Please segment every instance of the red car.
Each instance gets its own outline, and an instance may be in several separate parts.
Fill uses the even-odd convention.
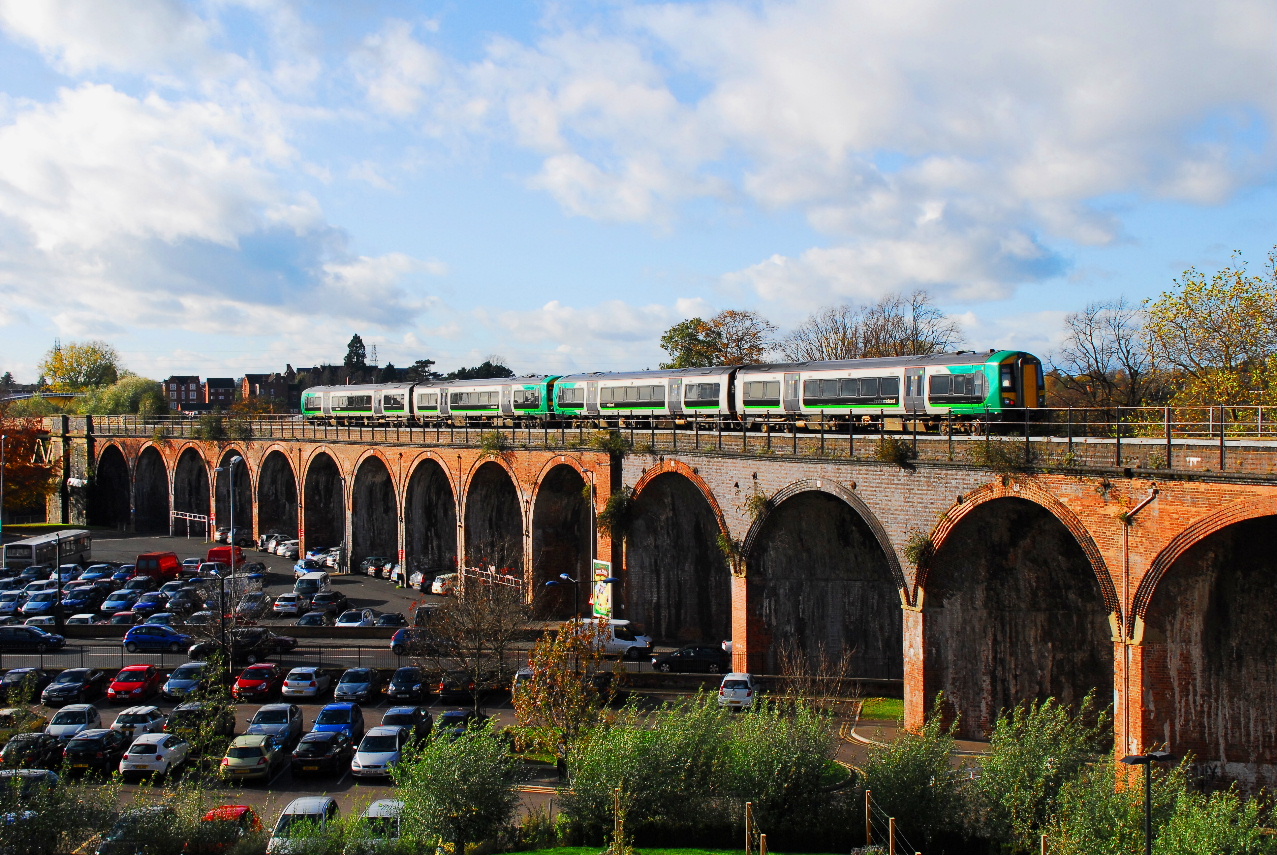
[[[234,684],[232,692],[235,700],[259,700],[279,695],[285,675],[274,663],[259,663],[248,668],[242,673]]]
[[[107,697],[109,701],[122,703],[126,702],[132,704],[152,698],[159,692],[164,680],[164,674],[154,665],[134,665],[123,668],[107,688]]]
[[[263,825],[251,807],[243,805],[224,805],[213,809],[205,815],[192,840],[188,843],[187,852],[197,855],[212,855],[226,851],[240,842],[243,837],[263,831]]]

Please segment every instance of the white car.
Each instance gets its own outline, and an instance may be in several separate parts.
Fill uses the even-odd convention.
[[[137,738],[130,746],[120,761],[119,770],[122,776],[149,774],[162,777],[185,762],[190,756],[190,743],[176,735],[161,733],[148,733]]]
[[[431,593],[435,595],[450,595],[454,593],[458,576],[455,572],[436,576],[431,584]]]
[[[374,610],[370,608],[365,608],[361,609],[350,609],[344,612],[337,620],[335,626],[339,628],[366,627],[370,627],[374,625],[376,614]]]
[[[298,697],[303,698],[318,697],[322,695],[331,687],[332,681],[331,675],[316,667],[306,666],[292,669],[287,675],[282,686],[281,694],[286,697]]]
[[[49,724],[45,729],[46,733],[55,737],[64,742],[68,741],[84,730],[97,729],[102,727],[99,711],[92,704],[71,704],[64,707],[55,714]]]
[[[56,626],[56,617],[49,615],[42,615],[40,616],[32,616],[23,621],[23,625],[30,626]]]
[[[300,594],[291,592],[281,594],[276,598],[271,611],[276,615],[288,615],[297,616],[310,609],[310,599]]]
[[[379,725],[368,730],[359,745],[352,759],[351,770],[353,775],[361,777],[384,777],[389,776],[391,768],[402,759],[402,752],[410,737],[408,729],[401,726]]]
[[[362,815],[363,821],[361,831],[362,839],[358,851],[374,852],[394,847],[398,844],[401,834],[401,816],[403,812],[403,801],[396,799],[379,799],[370,804]]]
[[[732,709],[748,709],[753,706],[756,695],[756,689],[752,675],[748,673],[734,672],[724,675],[719,689],[718,702],[720,706]]]
[[[162,731],[167,721],[167,717],[156,707],[152,705],[139,705],[127,708],[119,713],[111,726],[112,730],[121,731],[136,739],[139,735],[158,733]]]
[[[66,625],[92,625],[96,622],[97,616],[90,613],[80,613],[67,618]]]
[[[335,799],[330,796],[309,796],[295,799],[281,813],[271,833],[266,849],[267,855],[286,855],[290,853],[302,851],[304,841],[296,841],[297,831],[304,829],[310,834],[316,829],[322,829],[339,818],[339,809]]]

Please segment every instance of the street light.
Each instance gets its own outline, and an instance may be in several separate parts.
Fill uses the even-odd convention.
[[[1173,755],[1165,751],[1152,751],[1142,755],[1130,755],[1122,758],[1121,763],[1136,766],[1141,765],[1145,767],[1145,847],[1146,855],[1152,855],[1153,847],[1153,842],[1151,808],[1151,770],[1154,763],[1166,762],[1175,759]]]
[[[0,566],[7,566],[7,547],[3,542],[4,481],[4,475],[6,463],[5,450],[5,444],[7,440],[7,435],[0,435]]]
[[[566,573],[561,573],[558,580],[549,580],[544,584],[548,587],[553,587],[565,584],[570,582],[574,587],[574,618],[579,618],[580,614],[579,601],[579,582]]]
[[[215,473],[228,473],[229,485],[229,530],[231,571],[228,575],[233,579],[236,567],[234,512],[235,487],[234,482],[234,469],[237,464],[245,462],[241,456],[233,455],[225,466],[216,468]],[[220,618],[220,626],[221,646],[226,660],[227,678],[234,679],[233,658],[228,640],[226,623],[227,617],[227,603],[226,584],[227,576],[223,575],[221,579]]]

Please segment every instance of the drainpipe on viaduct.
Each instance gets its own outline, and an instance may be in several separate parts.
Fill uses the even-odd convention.
[[[1125,743],[1124,750],[1126,754],[1140,753],[1142,749],[1131,745],[1130,707],[1130,686],[1131,654],[1133,621],[1131,616],[1130,579],[1131,575],[1130,558],[1130,529],[1137,515],[1153,502],[1159,492],[1157,488],[1152,488],[1146,497],[1122,517],[1123,529],[1122,549],[1123,553],[1123,585],[1121,627],[1121,638],[1123,650],[1123,734]]]

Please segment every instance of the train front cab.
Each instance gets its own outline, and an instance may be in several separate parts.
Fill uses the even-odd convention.
[[[997,405],[1004,421],[1023,421],[1027,415],[1032,420],[1035,411],[1045,407],[1045,385],[1041,360],[1025,352],[1013,352],[1002,359],[998,366],[998,381],[999,399]]]

